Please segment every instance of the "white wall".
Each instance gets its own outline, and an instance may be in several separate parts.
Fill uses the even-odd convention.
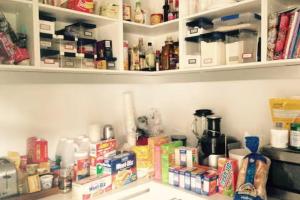
[[[273,97],[300,96],[300,80],[268,80],[266,81],[238,81],[168,84],[152,85],[134,84],[130,85],[110,84],[13,84],[0,84],[0,156],[5,155],[8,150],[16,150],[23,154],[26,148],[26,138],[35,135],[46,138],[49,142],[50,155],[53,155],[57,139],[61,136],[73,136],[84,134],[89,123],[97,122],[113,124],[119,137],[124,136],[123,125],[122,104],[122,93],[129,90],[133,92],[137,113],[142,114],[152,107],[158,107],[163,116],[163,121],[169,134],[177,133],[188,134],[190,143],[195,144],[195,139],[190,130],[193,112],[200,108],[210,108],[223,117],[222,123],[224,132],[241,138],[245,131],[257,133],[261,135],[265,141],[268,141],[269,128],[272,126],[268,104],[268,98]]]

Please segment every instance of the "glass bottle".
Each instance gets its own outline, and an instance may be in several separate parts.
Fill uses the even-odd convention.
[[[139,54],[139,62],[140,70],[144,70],[146,69],[145,50],[144,44],[143,42],[143,38],[139,38],[138,50]]]
[[[59,185],[59,189],[62,193],[66,193],[71,191],[72,187],[72,178],[69,170],[67,169],[62,169],[60,170]]]
[[[156,52],[156,64],[155,62],[156,67],[156,71],[160,71],[161,69],[161,53],[158,49]]]
[[[131,70],[140,70],[139,54],[139,51],[138,46],[133,46],[133,48],[131,50]]]
[[[168,37],[166,41],[165,42],[165,46],[163,47],[162,54],[162,66],[163,70],[168,70],[174,67],[172,62],[171,64],[170,61],[173,61],[174,48],[173,43],[172,37]],[[172,67],[171,65],[172,63]],[[176,65],[175,66],[176,68]]]
[[[146,52],[146,67],[147,67],[149,71],[155,71],[155,66],[156,56],[153,49],[152,44],[150,41],[148,44],[148,48]]]
[[[165,3],[163,7],[163,16],[164,22],[167,22],[168,20],[168,16],[170,8],[168,0],[165,0]]]
[[[139,23],[140,23],[144,24],[145,22],[144,18],[144,14],[141,8],[141,0],[136,0],[135,10],[134,17],[134,22]]]

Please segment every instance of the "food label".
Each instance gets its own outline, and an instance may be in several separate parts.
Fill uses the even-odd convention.
[[[46,24],[40,24],[40,30],[50,31],[51,30],[51,26]]]
[[[54,64],[55,62],[55,60],[53,59],[45,59],[44,62],[46,64]]]
[[[204,64],[209,64],[213,63],[213,59],[211,58],[205,58],[204,60]]]
[[[292,129],[290,136],[290,145],[293,147],[300,148],[300,131],[293,131]]]
[[[74,48],[74,45],[73,45],[68,44],[64,45],[64,48],[67,50],[74,50],[75,46]]]
[[[52,46],[52,43],[48,41],[41,41],[40,44],[42,47],[47,47],[48,48]]]
[[[188,62],[188,64],[196,64],[197,63],[197,59],[189,59]]]
[[[253,54],[249,53],[244,53],[242,56],[242,58],[247,59],[248,58],[252,58],[253,56]]]
[[[93,33],[89,31],[85,31],[84,34],[84,36],[92,37],[93,35]]]

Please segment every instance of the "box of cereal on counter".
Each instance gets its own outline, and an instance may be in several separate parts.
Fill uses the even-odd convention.
[[[219,174],[218,183],[218,188],[219,192],[225,195],[232,197],[234,196],[234,191],[235,193],[237,181],[239,168],[238,167],[238,162],[239,161],[226,158],[219,158],[218,161],[218,176]]]
[[[104,168],[104,174],[107,175],[111,175],[112,177],[112,188],[115,189],[119,188],[132,182],[137,180],[136,159],[136,155],[132,152],[128,152],[122,154],[111,157],[105,160],[103,164]]]

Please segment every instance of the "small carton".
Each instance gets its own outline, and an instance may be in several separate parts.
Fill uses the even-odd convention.
[[[160,145],[153,147],[155,148],[154,159],[155,157],[154,168],[154,179],[160,181],[161,181],[162,168],[161,167],[161,146]]]
[[[187,168],[184,174],[184,188],[187,190],[191,190],[191,176],[193,171],[197,170],[198,169],[194,167],[192,168]]]
[[[202,177],[202,185],[203,183],[202,190],[203,188],[202,194],[209,196],[210,195],[217,193],[217,189],[218,175],[216,170],[209,170],[205,172]]]
[[[132,149],[132,150],[136,155],[137,169],[141,169],[150,168],[152,163],[151,164],[151,160],[149,146],[147,145],[143,146],[134,146]]]
[[[187,169],[188,168],[183,168],[179,170],[179,186],[180,188],[184,188],[185,186],[185,173]]]
[[[30,164],[35,163],[48,162],[48,143],[46,140],[40,139],[36,137],[31,137],[27,139],[27,155],[28,163]]]
[[[173,185],[177,187],[179,187],[180,181],[180,170],[183,168],[181,167],[175,167],[173,173]]]
[[[218,183],[218,189],[221,194],[232,197],[234,196],[234,191],[235,193],[237,181],[239,168],[238,167],[238,162],[239,161],[226,158],[219,158],[218,163],[218,176],[219,174]]]
[[[95,159],[98,162],[103,162],[105,158],[105,157],[109,156],[106,154],[109,154],[114,151],[115,151],[117,147],[117,143],[116,139],[108,139],[110,140],[106,140],[95,143],[90,144],[90,154],[91,158]]]
[[[180,147],[175,149],[175,163],[177,166],[181,166],[191,168],[198,164],[198,152],[197,148],[185,147]]]
[[[104,174],[111,175],[112,175],[112,185],[113,189],[116,189],[128,184],[132,182],[137,180],[136,159],[136,155],[132,152],[128,152],[118,155],[114,156],[105,160],[103,164],[104,168]]]
[[[176,167],[170,167],[169,170],[169,185],[174,185],[174,174]]]
[[[201,194],[202,192],[202,176],[209,168],[210,167],[202,166],[197,166],[197,169],[191,172],[191,190],[194,192]]]
[[[88,200],[97,198],[104,193],[110,191],[112,188],[112,176],[110,175],[100,176],[92,176],[81,180],[72,184],[72,198],[76,200]]]
[[[169,180],[169,176],[168,178],[169,172],[169,167],[174,165],[175,163],[175,148],[179,147],[183,145],[182,141],[177,141],[173,142],[170,143],[166,144],[165,144],[161,146],[161,154],[162,152],[161,158],[162,176],[162,182],[167,184]]]

